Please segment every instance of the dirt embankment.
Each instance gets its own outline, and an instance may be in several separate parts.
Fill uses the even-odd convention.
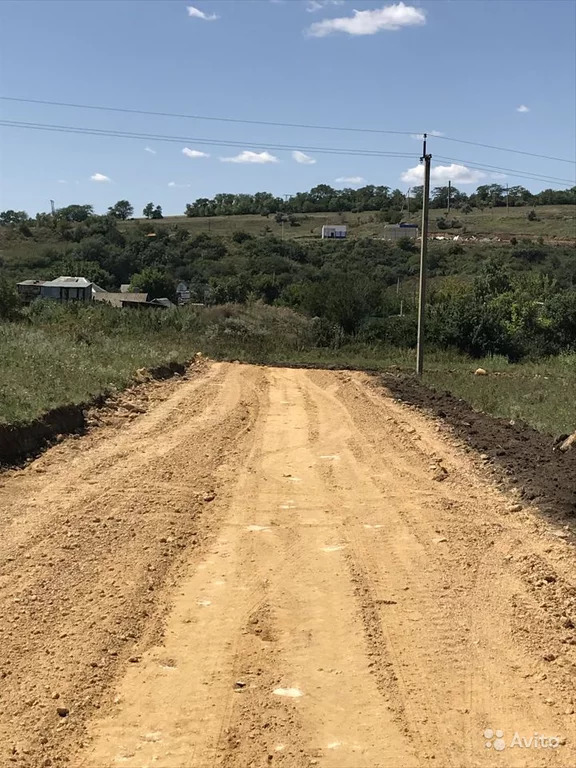
[[[450,425],[455,435],[475,451],[479,452],[507,482],[518,487],[523,498],[538,505],[541,510],[555,516],[576,517],[576,451],[572,450],[565,453],[555,450],[552,437],[535,430],[525,423],[498,418],[476,411],[465,401],[447,392],[436,391],[424,386],[413,377],[403,376],[381,375],[379,380],[400,400],[423,409]]]
[[[41,417],[27,423],[11,425],[0,424],[0,465],[10,465],[41,452],[45,447],[61,436],[73,433],[82,433],[86,426],[86,412],[91,408],[102,405],[106,399],[104,395],[98,395],[89,402],[61,406],[53,409],[46,413]],[[146,379],[163,380],[172,376],[177,372],[180,376],[186,369],[185,365],[178,363],[171,363],[146,371]]]

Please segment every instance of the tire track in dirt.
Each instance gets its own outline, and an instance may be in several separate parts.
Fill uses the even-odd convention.
[[[573,675],[576,669],[576,602],[574,552],[537,514],[503,493],[434,423],[376,390],[365,375],[213,364],[196,380],[170,384],[166,398],[132,419],[127,428],[109,426],[55,448],[36,466],[0,477],[0,518],[7,534],[0,544],[0,615],[7,619],[0,668],[7,666],[5,706],[0,715],[0,754],[19,768],[67,764],[76,768],[185,768],[265,766],[344,768],[407,768],[421,766],[551,768],[576,765]],[[535,731],[568,739],[557,749],[519,749],[497,756],[485,747],[485,728],[530,736]],[[54,709],[71,701],[69,717],[58,719]]]
[[[171,575],[171,565],[182,560],[184,550],[199,546],[208,534],[199,516],[206,509],[214,516],[225,495],[208,506],[202,496],[218,488],[221,456],[233,462],[228,442],[233,437],[241,448],[254,415],[248,402],[241,402],[237,371],[216,366],[208,372],[207,380],[182,382],[173,404],[170,397],[157,408],[168,418],[163,425],[156,413],[142,415],[144,439],[139,440],[138,422],[132,422],[125,434],[114,432],[111,446],[99,438],[92,457],[76,455],[77,440],[61,446],[56,461],[50,451],[23,473],[16,473],[15,491],[7,481],[0,493],[2,516],[11,518],[1,555],[0,578],[1,631],[0,666],[3,677],[3,714],[0,720],[0,741],[11,764],[31,766],[66,764],[71,742],[81,742],[82,722],[98,705],[101,693],[120,665],[135,657],[133,645],[143,632],[154,636],[163,608],[158,602],[158,589]],[[157,480],[164,482],[162,492],[147,493],[142,487]],[[170,490],[170,478],[189,475],[189,482]],[[156,450],[167,428],[170,452]],[[185,418],[190,405],[198,411],[198,418]],[[69,717],[59,718],[56,707],[69,709]],[[92,481],[80,494],[76,493],[89,476]],[[209,440],[211,452],[203,450]]]

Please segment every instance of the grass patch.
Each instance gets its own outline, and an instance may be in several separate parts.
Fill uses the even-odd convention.
[[[437,389],[448,391],[470,403],[476,409],[506,419],[524,421],[539,431],[555,435],[572,432],[576,427],[576,354],[549,359],[540,363],[509,364],[501,359],[492,359],[479,362],[491,373],[487,376],[474,376],[470,369],[430,370],[424,375],[424,383]]]
[[[151,368],[166,362],[186,360],[188,352],[176,339],[125,336],[125,338],[97,336],[89,343],[77,339],[65,332],[55,332],[50,329],[29,327],[22,324],[0,325],[0,357],[2,361],[2,378],[0,382],[0,423],[16,424],[28,422],[57,406],[80,403],[106,391],[125,388],[137,369],[143,367]]]
[[[320,238],[322,225],[338,223],[347,224],[350,237],[382,237],[386,224],[380,220],[378,212],[366,211],[358,213],[345,212],[296,214],[300,225],[293,227],[287,223],[281,224],[276,222],[273,216],[249,215],[202,217],[170,216],[163,219],[161,224],[178,224],[194,235],[205,233],[229,237],[236,231],[243,231],[254,236],[261,236],[266,230],[269,234],[287,239]],[[537,220],[530,221],[527,217],[531,207],[499,208],[481,210],[475,209],[467,214],[457,211],[452,211],[449,218],[459,220],[462,228],[446,230],[440,234],[499,235],[536,238],[540,236],[552,239],[574,239],[576,232],[576,211],[573,205],[557,206],[535,206]],[[430,209],[430,227],[433,232],[437,230],[436,221],[446,213],[443,209]],[[405,213],[404,220],[420,225],[421,212],[409,215]],[[130,229],[142,218],[120,223],[121,228]]]
[[[0,359],[3,363],[0,384],[0,423],[26,423],[60,405],[81,403],[101,393],[128,386],[137,369],[190,359],[198,351],[214,359],[243,361],[258,364],[311,365],[365,370],[413,372],[415,365],[415,350],[349,341],[338,348],[318,347],[315,321],[284,308],[259,304],[222,306],[168,311],[126,311],[102,305],[82,306],[41,302],[34,304],[23,322],[0,324]],[[576,355],[561,356],[536,363],[510,364],[500,356],[477,361],[452,351],[430,351],[426,357],[425,385],[460,396],[477,409],[506,419],[523,420],[540,431],[556,435],[576,429]],[[473,376],[474,369],[480,366],[489,371],[488,377]]]

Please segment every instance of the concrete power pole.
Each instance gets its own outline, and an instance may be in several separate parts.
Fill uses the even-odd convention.
[[[430,178],[430,172],[432,155],[427,154],[427,134],[424,134],[423,149],[423,155],[420,160],[424,162],[424,182],[423,199],[420,264],[419,295],[418,325],[417,336],[417,356],[416,371],[417,375],[421,376],[423,371],[425,332],[426,289],[427,271],[428,222],[429,210]]]
[[[51,207],[51,213],[54,218],[56,213],[55,205],[55,201],[51,199],[50,201]]]
[[[507,182],[506,187],[506,204],[507,212],[509,209],[509,186]]]
[[[448,184],[448,194],[447,207],[447,211],[448,215],[450,213],[451,201],[451,182],[449,179]]]

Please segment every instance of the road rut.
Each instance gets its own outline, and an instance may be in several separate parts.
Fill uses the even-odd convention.
[[[3,623],[0,665],[4,677],[0,745],[10,765],[31,766],[184,768],[264,766],[350,768],[434,766],[575,766],[576,589],[573,548],[550,525],[498,489],[438,425],[389,397],[364,374],[263,368],[216,363],[181,381],[154,385],[155,396],[118,425],[103,425],[86,437],[65,441],[27,468],[0,476],[0,601]],[[534,745],[534,733],[559,739],[558,747]],[[511,745],[516,733],[532,745]]]

